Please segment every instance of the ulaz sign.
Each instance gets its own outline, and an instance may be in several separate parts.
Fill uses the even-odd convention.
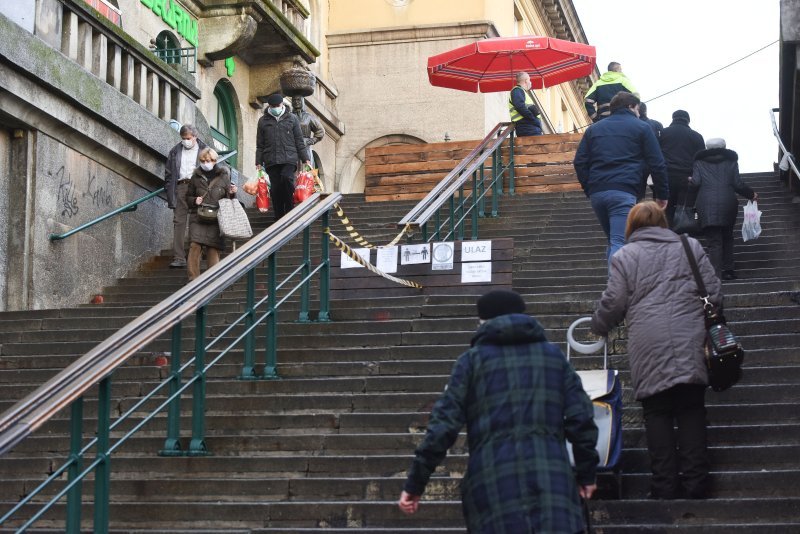
[[[141,3],[150,9],[179,34],[183,37],[192,45],[198,47],[198,25],[197,20],[193,19],[182,7],[173,0],[141,0]]]

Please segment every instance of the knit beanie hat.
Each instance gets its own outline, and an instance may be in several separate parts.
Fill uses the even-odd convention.
[[[496,317],[502,315],[517,313],[524,313],[525,309],[525,303],[519,294],[513,291],[507,290],[494,290],[482,296],[477,301],[477,308],[479,319],[488,320]]]
[[[706,149],[725,148],[726,146],[726,141],[722,138],[713,138],[706,140]]]
[[[674,120],[676,119],[685,120],[687,123],[690,122],[690,118],[689,113],[683,110],[676,110],[672,115],[672,119]]]
[[[280,105],[283,101],[283,96],[279,93],[273,93],[267,97],[267,104],[271,107],[276,107]]]

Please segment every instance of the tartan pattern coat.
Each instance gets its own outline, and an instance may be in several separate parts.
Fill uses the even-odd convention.
[[[410,494],[421,495],[431,475],[456,440],[462,427],[466,424],[469,449],[468,468],[461,485],[463,511],[470,533],[574,533],[583,531],[584,525],[577,484],[586,485],[595,483],[597,427],[594,422],[592,405],[577,375],[559,348],[547,341],[542,326],[526,314],[510,314],[497,317],[482,324],[472,339],[471,348],[457,359],[446,389],[433,407],[425,438],[417,449],[404,489]],[[564,438],[572,442],[576,465],[575,472],[571,466]]]

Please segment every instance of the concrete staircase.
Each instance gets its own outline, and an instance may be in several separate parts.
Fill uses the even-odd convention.
[[[332,303],[332,323],[297,324],[292,313],[281,313],[278,362],[281,381],[238,381],[242,358],[234,354],[213,370],[208,382],[207,443],[213,456],[188,458],[157,457],[165,436],[165,418],[159,417],[112,457],[111,530],[121,532],[463,532],[458,485],[466,464],[465,439],[460,440],[430,483],[418,515],[404,517],[395,506],[414,448],[424,433],[428,412],[446,382],[454,358],[465,349],[476,326],[473,297],[451,295],[344,300]],[[725,283],[726,313],[746,349],[744,381],[726,393],[707,393],[714,488],[712,498],[704,501],[647,501],[649,469],[639,406],[626,388],[622,498],[617,500],[610,475],[602,475],[600,496],[590,504],[597,533],[660,532],[800,532],[800,425],[796,405],[800,397],[800,212],[771,174],[744,177],[759,193],[764,233],[756,242],[735,244],[739,280]],[[589,314],[605,283],[604,238],[585,197],[580,192],[503,197],[500,218],[481,221],[481,238],[511,237],[515,238],[514,287],[525,296],[529,312],[543,323],[551,340],[564,346],[566,328],[575,318]],[[166,254],[104,292],[105,303],[73,309],[0,313],[0,411],[4,409],[137,315],[183,285],[186,272],[167,269]],[[62,462],[67,446],[68,414],[63,414],[0,461],[0,515]],[[166,336],[116,372],[113,383],[114,413],[122,413],[168,373],[155,356],[170,349]],[[366,203],[355,194],[342,203],[354,226],[374,243],[385,243],[397,232],[394,226],[412,203]],[[210,330],[220,329],[241,307],[242,287],[236,286],[209,309]],[[611,361],[628,386],[624,339],[618,339]],[[37,531],[59,531],[63,504],[37,524]],[[87,434],[93,428],[97,405],[90,397],[85,404]],[[598,355],[574,358],[579,370],[601,366]],[[85,484],[85,518],[91,518],[92,481]],[[254,213],[254,227],[263,228],[270,219]],[[185,352],[191,349],[193,328],[185,328]],[[299,247],[293,247],[280,261],[299,256]],[[191,421],[182,422],[186,439]],[[337,222],[332,231],[347,235]]]

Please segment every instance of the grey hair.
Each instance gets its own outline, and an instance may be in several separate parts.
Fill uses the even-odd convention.
[[[609,62],[607,70],[610,71],[617,72],[621,72],[621,64],[617,62]]]
[[[198,137],[198,131],[196,127],[190,124],[185,124],[180,128],[179,132],[180,136],[182,136],[188,133],[192,135],[194,137]]]
[[[530,77],[528,73],[524,71],[519,71],[521,72],[517,72],[515,77],[516,81],[518,84],[523,81],[523,79],[527,78],[531,78]]]

